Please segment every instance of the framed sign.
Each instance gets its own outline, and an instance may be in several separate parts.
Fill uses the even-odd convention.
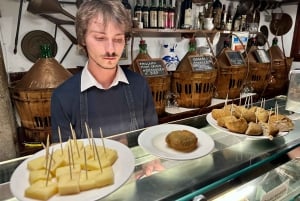
[[[209,55],[203,55],[199,56],[189,56],[189,61],[192,67],[193,71],[205,71],[212,70],[214,69],[211,56]]]
[[[258,49],[254,51],[254,53],[259,63],[270,63],[270,59],[269,55],[267,51],[263,49]]]
[[[245,62],[243,57],[241,53],[242,52],[236,51],[225,51],[226,56],[229,62],[232,66],[237,65],[245,65]]]
[[[166,69],[165,65],[162,59],[145,59],[147,60],[141,59],[139,59],[135,62],[137,62],[137,65],[142,75],[147,76],[158,76],[167,75],[168,73]]]

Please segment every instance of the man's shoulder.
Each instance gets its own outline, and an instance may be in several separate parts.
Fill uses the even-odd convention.
[[[67,91],[67,92],[71,90],[74,92],[74,90],[78,89],[80,90],[81,75],[81,71],[80,73],[77,73],[73,75],[69,78],[66,80],[55,89],[54,91],[58,92],[61,91],[65,91],[63,92]]]

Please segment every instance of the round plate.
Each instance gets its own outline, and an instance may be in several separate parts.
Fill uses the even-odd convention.
[[[175,160],[187,160],[199,158],[204,156],[208,154],[213,150],[215,145],[213,140],[210,136],[199,129],[192,127],[184,125],[176,124],[163,124],[159,125],[150,127],[145,130],[139,135],[138,142],[141,147],[151,154],[161,158]],[[187,130],[193,133],[197,136],[198,140],[198,148],[193,151],[188,153],[177,151],[169,147],[165,141],[166,136],[172,131],[176,130]]]
[[[128,147],[121,143],[115,140],[103,139],[104,143],[107,148],[115,149],[118,154],[118,158],[112,167],[114,172],[114,184],[107,186],[86,191],[80,192],[79,194],[67,195],[61,196],[57,194],[50,198],[48,201],[56,201],[69,200],[74,201],[93,200],[97,200],[102,198],[108,195],[116,190],[122,186],[129,178],[134,171],[135,163],[135,159],[131,151]],[[36,200],[25,197],[24,196],[25,189],[29,186],[29,172],[27,169],[27,162],[35,158],[45,155],[45,150],[41,150],[20,164],[16,169],[12,175],[10,182],[10,189],[12,193],[18,200],[27,201],[34,201]],[[94,138],[96,145],[102,145],[102,140],[99,138]],[[50,147],[50,150],[55,149],[53,150],[60,149],[60,143]],[[88,139],[81,139],[77,141],[83,141],[85,145],[89,145]],[[62,144],[65,145],[65,143]]]
[[[247,137],[247,139],[253,139],[257,140],[264,139],[270,139],[270,137],[262,135],[257,136],[253,136],[239,133],[232,132],[225,128],[218,125],[216,120],[213,118],[211,113],[208,113],[206,117],[207,122],[213,127],[217,129],[227,133],[233,135],[240,137]],[[287,135],[290,132],[279,132],[275,137],[279,137]]]
[[[49,44],[51,48],[53,57],[55,57],[57,52],[57,44],[54,38],[48,33],[44,31],[40,30],[33,30],[35,31],[28,32],[23,38],[21,42],[21,48],[23,53],[26,58],[34,63],[36,62],[36,61],[40,56],[40,46],[44,44]]]

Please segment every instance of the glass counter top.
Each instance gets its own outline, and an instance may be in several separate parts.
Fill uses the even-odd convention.
[[[211,136],[215,143],[215,146],[211,153],[203,157],[197,159],[180,161],[161,159],[150,154],[137,144],[138,135],[145,129],[142,129],[109,138],[119,140],[125,137],[135,158],[135,168],[134,172],[125,184],[120,188],[111,194],[100,200],[108,201],[123,200],[121,201],[176,200],[191,200],[194,196],[205,193],[216,188],[221,185],[260,166],[284,155],[292,149],[300,145],[300,121],[295,119],[295,128],[289,134],[282,137],[277,137],[272,140],[267,139],[255,140],[247,138],[243,135],[239,136],[231,135],[210,126],[206,120],[206,115],[198,115],[169,123],[181,124],[191,126],[199,129]],[[14,199],[12,195],[8,193],[9,180],[12,173],[19,164],[29,156],[9,161],[0,162],[0,177],[1,181],[0,192],[7,192],[5,199],[0,196],[0,200],[10,199]],[[276,101],[279,106],[279,113],[286,113],[284,109],[285,100],[281,99],[272,99],[266,101],[265,108],[273,108]],[[149,174],[144,171],[153,169]]]

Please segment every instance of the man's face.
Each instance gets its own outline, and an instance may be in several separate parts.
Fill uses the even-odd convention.
[[[85,44],[88,54],[89,62],[93,62],[99,65],[103,68],[111,69],[116,68],[123,51],[125,44],[125,35],[124,31],[121,26],[119,26],[111,21],[106,23],[105,27],[101,16],[91,19],[90,19],[85,37]]]

